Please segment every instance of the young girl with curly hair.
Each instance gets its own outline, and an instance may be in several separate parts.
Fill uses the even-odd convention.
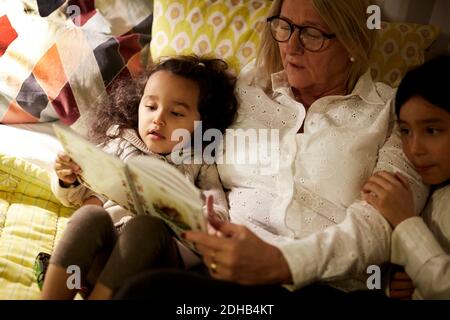
[[[93,113],[89,135],[103,150],[118,157],[125,162],[137,155],[146,155],[160,159],[174,165],[203,192],[209,212],[214,212],[222,219],[228,219],[228,208],[226,198],[215,165],[199,164],[188,162],[177,163],[173,161],[175,148],[181,141],[171,139],[175,130],[184,129],[192,134],[196,130],[195,121],[201,121],[203,131],[213,128],[223,132],[234,120],[237,108],[237,102],[234,92],[235,78],[227,72],[227,65],[223,60],[184,56],[167,59],[153,66],[148,75],[137,81],[120,82],[112,91],[111,97]],[[67,282],[69,275],[66,270],[70,266],[79,266],[83,283],[93,287],[89,299],[109,299],[128,277],[146,269],[156,267],[185,267],[201,260],[196,260],[194,254],[175,240],[169,228],[159,219],[145,215],[134,216],[127,210],[108,200],[103,199],[77,181],[77,176],[81,171],[66,153],[57,155],[52,189],[61,202],[68,206],[82,206],[72,216],[51,258],[42,292],[42,299],[72,299],[79,290],[68,288]]]

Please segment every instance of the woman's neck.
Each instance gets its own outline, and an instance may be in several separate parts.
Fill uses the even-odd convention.
[[[326,90],[302,89],[301,91],[296,89],[297,88],[292,88],[294,95],[295,99],[303,104],[306,109],[307,109],[317,100],[323,97],[335,95],[345,95],[347,91],[345,85],[341,84]]]

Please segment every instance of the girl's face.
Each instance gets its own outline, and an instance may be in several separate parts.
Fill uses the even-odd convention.
[[[443,109],[432,104],[420,97],[414,96],[403,105],[400,110],[399,121],[404,152],[422,178],[424,183],[431,185],[439,184],[450,178],[450,113]]]
[[[151,75],[147,82],[139,107],[139,119],[138,129],[140,137],[151,151],[160,154],[166,154],[171,153],[180,140],[172,141],[171,136],[174,130],[179,129],[187,129],[191,134],[194,130],[194,121],[201,119],[200,115],[198,111],[198,107],[200,90],[196,82],[174,74],[168,71],[157,71]]]

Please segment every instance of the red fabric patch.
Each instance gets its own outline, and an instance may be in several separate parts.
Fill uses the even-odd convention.
[[[66,83],[57,97],[51,103],[53,106],[61,121],[62,122],[67,125],[71,125],[78,119],[80,115],[76,101],[73,93],[69,83]]]
[[[142,48],[139,42],[139,35],[137,34],[129,34],[121,36],[120,36],[116,38],[119,44],[119,51],[125,63],[126,64],[130,58],[138,52],[140,52]]]
[[[18,36],[14,28],[12,27],[8,18],[6,15],[0,17],[0,57],[4,54],[9,46],[17,37]]]
[[[96,14],[95,1],[96,0],[70,0],[68,4],[70,9],[70,6],[76,6],[80,9],[79,16],[76,11],[69,12],[74,23],[79,25],[77,26],[82,26],[92,17]]]

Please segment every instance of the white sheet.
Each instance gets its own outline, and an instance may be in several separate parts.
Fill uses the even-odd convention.
[[[6,154],[18,157],[37,165],[49,171],[52,171],[55,158],[58,151],[63,150],[59,142],[53,132],[52,123],[37,123],[35,124],[28,124],[6,125],[0,124],[0,152]]]

